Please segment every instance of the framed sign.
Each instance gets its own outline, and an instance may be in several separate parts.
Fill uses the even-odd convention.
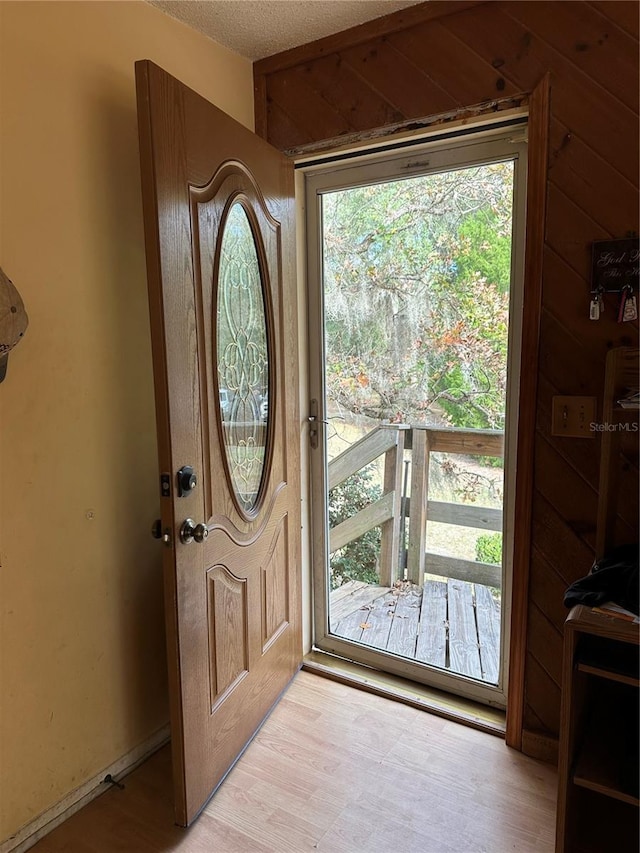
[[[628,287],[637,290],[640,273],[640,241],[638,237],[613,240],[592,242],[592,291],[616,292]]]

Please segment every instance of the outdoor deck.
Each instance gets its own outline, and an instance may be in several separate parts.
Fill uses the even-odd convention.
[[[441,581],[429,580],[422,587],[407,581],[397,582],[394,587],[372,586],[359,581],[350,581],[332,592],[330,598],[331,632],[338,636],[491,683],[497,683],[499,670],[500,606],[492,596],[488,587],[449,578]]]

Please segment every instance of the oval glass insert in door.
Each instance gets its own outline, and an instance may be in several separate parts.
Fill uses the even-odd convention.
[[[256,509],[266,466],[267,439],[269,426],[269,357],[266,313],[261,270],[254,233],[243,204],[236,201],[231,206],[223,225],[217,282],[216,316],[217,366],[219,400],[226,461],[230,481],[239,509],[248,516]]]

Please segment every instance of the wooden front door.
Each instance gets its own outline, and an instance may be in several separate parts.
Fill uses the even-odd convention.
[[[151,62],[140,61],[136,69],[147,260],[158,431],[165,596],[176,813],[178,824],[187,825],[195,818],[273,706],[301,662],[299,421],[294,239],[293,166],[284,156]]]

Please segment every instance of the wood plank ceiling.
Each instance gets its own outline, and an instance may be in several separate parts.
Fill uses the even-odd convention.
[[[535,455],[531,563],[525,679],[524,729],[552,737],[558,734],[562,632],[566,612],[561,599],[567,585],[587,572],[593,560],[599,466],[599,440],[564,439],[550,435],[551,399],[555,394],[590,395],[601,399],[606,350],[619,345],[638,346],[638,323],[617,324],[615,302],[610,301],[600,322],[588,320],[591,242],[638,233],[638,6],[637,2],[562,0],[550,2],[429,3],[412,9],[383,35],[360,28],[255,64],[257,129],[281,150],[532,91],[547,71],[552,75],[547,219],[544,258]],[[621,484],[619,535],[637,541],[638,513],[637,441],[629,451]]]

